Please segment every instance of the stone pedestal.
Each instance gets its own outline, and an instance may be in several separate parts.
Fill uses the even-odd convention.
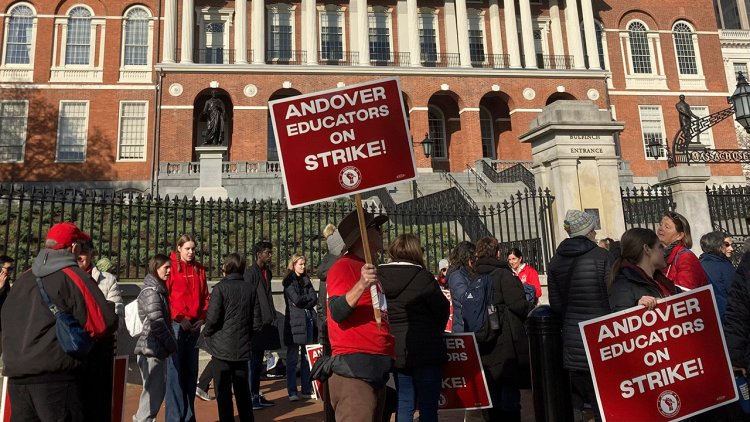
[[[200,171],[200,183],[198,188],[193,192],[193,196],[199,200],[202,196],[205,200],[212,199],[226,199],[228,196],[227,190],[222,186],[222,169],[223,157],[228,148],[226,146],[214,145],[204,145],[195,148],[199,157]]]
[[[692,250],[700,255],[700,239],[704,234],[713,231],[706,192],[706,183],[711,177],[710,169],[704,165],[680,165],[658,173],[659,184],[671,188],[676,211],[684,216],[690,225],[693,244]]]
[[[609,111],[601,110],[591,101],[556,101],[545,108],[530,125],[530,130],[518,138],[523,142],[532,144],[533,170],[537,187],[550,189],[555,198],[553,205],[553,227],[556,243],[560,242],[568,236],[563,227],[563,220],[567,209],[589,210],[599,215],[600,229],[596,231],[599,238],[609,237],[619,239],[625,230],[618,167],[619,158],[616,153],[614,135],[623,129],[624,123],[612,120]]]

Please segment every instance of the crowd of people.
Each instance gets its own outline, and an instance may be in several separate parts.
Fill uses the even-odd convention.
[[[521,390],[530,386],[528,341],[524,322],[543,294],[539,276],[518,248],[503,249],[495,237],[459,242],[433,272],[426,264],[422,240],[414,234],[401,233],[384,249],[382,230],[389,217],[363,212],[364,239],[356,210],[324,229],[327,251],[316,271],[320,282],[317,292],[308,273],[308,258],[298,253],[290,257],[283,280],[284,316],[278,319],[271,292],[273,244],[263,241],[254,245],[250,259],[233,252],[223,258],[223,278],[209,291],[205,268],[196,260],[196,239],[182,234],[170,255],[153,255],[137,301],[138,318],[144,323],[133,350],[144,384],[133,422],[154,421],[166,401],[166,421],[195,421],[195,396],[210,400],[208,382],[213,382],[219,421],[234,421],[235,409],[241,421],[254,421],[254,412],[275,405],[259,392],[265,352],[286,347],[287,397],[292,402],[313,398],[312,379],[320,381],[326,421],[388,421],[394,412],[397,422],[412,421],[417,411],[422,422],[437,421],[442,382],[442,368],[448,360],[443,333],[474,332],[493,407],[466,412],[466,421],[521,421]],[[8,276],[15,270],[13,258],[0,255],[0,296],[4,373],[8,378],[13,421],[110,421],[112,361],[116,335],[123,333],[124,304],[115,277],[106,271],[111,263],[96,259],[95,242],[72,223],[58,223],[49,228],[44,246],[28,271],[21,273],[11,287]],[[656,232],[643,228],[628,229],[617,242],[609,238],[597,242],[594,216],[582,211],[568,210],[563,225],[569,236],[560,243],[546,270],[550,309],[562,318],[563,364],[568,374],[575,420],[583,420],[587,407],[602,420],[578,323],[635,306],[654,308],[660,299],[711,283],[713,287],[732,362],[738,373],[745,374],[750,360],[750,253],[746,253],[736,271],[732,263],[733,240],[723,232],[711,232],[700,238],[701,256],[694,254],[689,222],[679,213],[665,212]],[[69,313],[94,344],[83,357],[65,353],[60,344],[61,313]],[[324,352],[311,371],[305,345],[320,343]],[[200,349],[212,357],[198,383]],[[711,411],[715,421],[730,414],[728,408]],[[54,306],[47,306],[41,292],[42,285]],[[388,259],[378,265],[381,251]]]

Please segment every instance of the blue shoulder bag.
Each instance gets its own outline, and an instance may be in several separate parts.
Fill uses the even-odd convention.
[[[36,282],[45,303],[56,319],[56,335],[58,343],[65,352],[72,356],[80,359],[86,357],[90,351],[93,345],[93,340],[83,328],[76,318],[69,312],[60,310],[56,305],[52,303],[46,291],[43,286],[41,279],[37,277]]]

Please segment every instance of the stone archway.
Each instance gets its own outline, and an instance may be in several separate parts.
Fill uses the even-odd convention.
[[[233,129],[233,105],[230,94],[221,88],[207,88],[198,93],[194,101],[193,114],[193,127],[192,135],[193,161],[197,161],[197,157],[195,153],[195,147],[202,145],[204,141],[204,137],[207,123],[207,117],[203,112],[207,102],[215,91],[217,98],[223,103],[225,111],[224,118],[224,132],[222,145],[228,147],[223,160],[229,162],[229,152],[231,149],[231,144]]]
[[[480,101],[480,130],[483,144],[482,151],[483,158],[497,159],[502,156],[501,147],[500,142],[503,134],[511,131],[510,109],[505,94],[498,92],[492,92],[484,95]]]

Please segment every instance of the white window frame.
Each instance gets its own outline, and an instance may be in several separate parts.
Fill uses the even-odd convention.
[[[664,66],[659,33],[650,29],[646,23],[641,20],[635,19],[626,23],[624,29],[620,31],[620,44],[624,66],[626,89],[639,89],[668,90],[667,79],[664,73]],[[630,32],[629,28],[632,24],[637,22],[644,26],[649,50],[651,73],[635,73],[632,55]]]
[[[296,48],[295,43],[296,22],[295,17],[296,5],[284,3],[274,3],[266,6],[267,10],[266,29],[266,51],[272,51],[271,46],[273,20],[274,14],[284,13],[288,12],[291,30],[290,35],[291,40],[290,57],[291,60],[295,60],[299,59],[295,55]],[[277,56],[267,58],[273,61],[281,59]],[[273,51],[284,51],[279,49],[275,45]],[[286,57],[280,60],[287,60]]]
[[[481,30],[482,46],[482,54],[485,60],[481,61],[472,60],[471,53],[469,58],[472,63],[480,63],[485,64],[489,62],[489,59],[487,49],[487,36],[485,16],[484,10],[469,8],[467,11],[467,31],[472,30],[470,23],[472,19],[476,19],[479,23],[479,29]],[[468,31],[466,36],[470,51],[471,49],[471,44]]]
[[[674,23],[672,27],[672,43],[675,53],[674,58],[681,90],[707,90],[704,73],[702,67],[702,63],[697,33],[693,25],[686,21],[681,20]],[[679,24],[685,24],[689,29],[692,42],[695,63],[697,74],[682,74],[680,71],[679,61],[677,53],[677,46],[674,28]]]
[[[87,154],[88,134],[90,114],[90,100],[62,100],[59,102],[56,143],[55,162],[77,163],[81,163],[86,161]],[[61,124],[63,117],[62,115],[63,105],[67,103],[85,103],[86,107],[86,119],[85,126],[86,128],[84,136],[83,156],[83,160],[63,159],[59,158],[60,150],[59,152],[62,125]]]
[[[641,142],[644,152],[644,158],[647,160],[667,160],[667,151],[668,145],[666,135],[662,106],[660,105],[638,105],[639,117],[639,122],[641,133]],[[644,108],[649,108],[658,110],[659,116],[659,122],[661,131],[662,145],[663,145],[662,154],[660,157],[648,157],[648,149],[643,129],[644,115],[643,117]]]
[[[432,154],[432,161],[449,161],[449,155],[447,141],[446,122],[445,113],[438,107],[434,105],[430,105],[428,108],[428,133],[429,131],[429,122],[430,120],[429,115],[430,111],[433,111],[440,115],[441,119],[441,129],[443,136],[442,140],[434,138],[432,133],[429,134],[430,138],[436,143],[433,147],[433,154],[437,151],[434,147],[438,142],[442,142],[441,146],[445,155]]]
[[[435,32],[435,47],[436,61],[438,64],[441,60],[440,39],[438,12],[437,9],[426,7],[422,7],[418,9],[418,21],[417,36],[419,37],[420,49],[420,55],[424,54],[421,47],[422,45],[422,38],[419,34],[419,31],[424,29],[423,24],[424,20],[423,17],[431,16],[432,24],[432,28]],[[420,56],[420,63],[429,63],[429,61],[423,60]]]
[[[119,76],[119,82],[123,83],[132,82],[151,82],[152,79],[151,70],[153,63],[154,18],[151,12],[147,7],[140,5],[136,5],[127,9],[123,15],[122,19],[121,48]],[[147,61],[146,65],[127,65],[125,62],[126,40],[126,25],[128,21],[127,15],[137,8],[143,10],[148,14],[147,37]]]
[[[700,143],[708,148],[714,149],[714,138],[711,126],[702,133],[696,137],[696,141],[700,141]],[[692,113],[702,118],[710,115],[710,110],[708,106],[690,106]]]
[[[368,54],[371,62],[382,62],[382,60],[373,59],[373,55],[370,49],[369,35],[371,19],[375,17],[375,15],[384,15],[386,23],[386,27],[388,30],[389,54],[388,62],[391,62],[395,60],[395,53],[393,36],[392,13],[392,9],[384,6],[370,6],[368,9],[368,23],[367,32],[368,30],[367,44]]]
[[[348,60],[346,39],[347,41],[347,34],[345,10],[344,8],[333,4],[327,4],[325,5],[321,5],[317,7],[318,15],[318,45],[315,46],[318,50],[319,59],[322,61],[331,61],[334,59],[323,59],[323,54],[322,43],[323,35],[322,31],[323,25],[323,19],[324,15],[338,15],[337,20],[342,32],[341,33],[342,57],[340,61],[346,61]]]
[[[17,103],[23,103],[25,107],[24,123],[23,132],[23,142],[21,146],[21,152],[19,160],[10,160],[0,159],[0,162],[5,163],[20,163],[24,162],[25,154],[25,148],[27,140],[28,132],[28,122],[29,100],[0,100],[0,104]],[[0,124],[0,132],[7,133],[2,124]],[[6,117],[1,114],[0,115],[0,122]]]
[[[0,82],[33,82],[33,73],[35,58],[35,49],[37,30],[38,18],[36,9],[29,3],[17,3],[8,9],[4,19],[3,50],[0,66]],[[32,12],[32,20],[29,55],[29,64],[13,64],[7,63],[9,32],[10,23],[12,16],[13,10],[22,6],[28,7]]]
[[[233,31],[233,9],[208,6],[196,7],[196,13],[198,17],[199,35],[199,49],[204,51],[208,49],[207,44],[207,27],[211,24],[223,24],[224,30],[222,37],[222,47],[225,53],[222,64],[230,64],[233,58],[230,55],[230,35]],[[197,59],[204,64],[216,64],[214,63],[207,63],[205,56]]]
[[[64,15],[55,17],[53,40],[53,55],[50,82],[103,82],[103,64],[105,52],[105,18],[96,16],[92,8],[87,5],[78,3],[71,6]],[[87,8],[91,14],[90,23],[90,36],[89,65],[67,65],[65,61],[67,44],[67,35],[70,11],[78,7]],[[97,33],[99,36],[97,41]]]
[[[120,101],[119,106],[118,131],[117,157],[116,162],[145,162],[147,158],[148,148],[148,127],[149,105],[149,101]],[[122,158],[121,149],[123,146],[123,115],[124,107],[128,104],[144,105],[143,124],[143,158]]]

